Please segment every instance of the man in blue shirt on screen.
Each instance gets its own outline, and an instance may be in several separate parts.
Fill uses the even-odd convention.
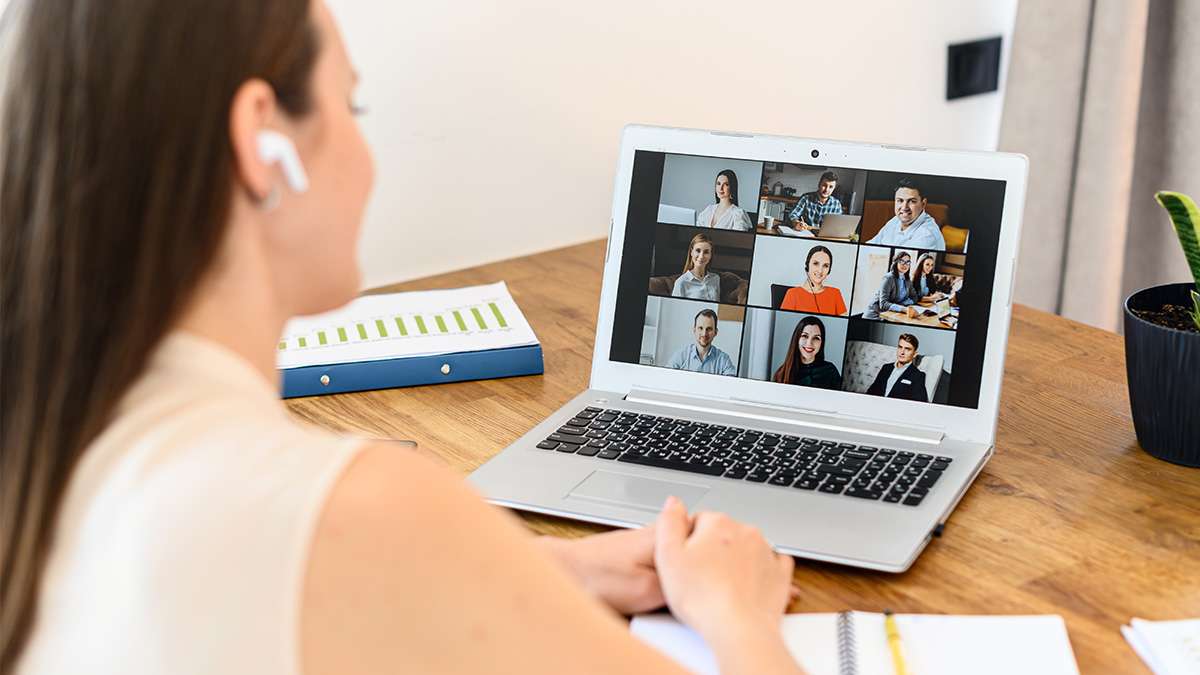
[[[718,333],[716,313],[710,309],[703,309],[695,316],[693,328],[695,342],[686,345],[676,352],[666,366],[672,368],[704,373],[734,376],[737,371],[731,359],[726,353],[711,344]]]
[[[897,184],[894,194],[895,216],[885,224],[878,234],[866,243],[872,244],[931,250],[945,251],[945,241],[938,224],[926,211],[927,199],[923,191],[916,182],[908,178],[902,178]]]
[[[844,206],[837,197],[833,196],[838,180],[838,175],[832,171],[826,171],[820,177],[817,191],[803,194],[789,214],[789,218],[793,221],[793,227],[797,230],[805,230],[820,229],[824,215],[831,214],[844,214]]]

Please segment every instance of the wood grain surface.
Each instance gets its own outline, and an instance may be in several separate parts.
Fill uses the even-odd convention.
[[[804,595],[789,608],[793,613],[847,610],[979,614],[1063,614],[1082,673],[1148,673],[1118,631],[1133,616],[1159,620],[1200,617],[1200,471],[1156,460],[1138,448],[1130,419],[1121,337],[1017,305],[1007,354],[996,453],[950,518],[943,537],[933,541],[909,571],[901,576],[798,560],[795,578]],[[289,400],[295,414],[329,428],[375,437],[412,439],[465,476],[588,385],[605,243],[599,241],[398,285],[381,290],[420,290],[505,281],[545,347],[545,375]],[[578,537],[605,528],[542,516],[523,515],[530,527],[541,533]]]

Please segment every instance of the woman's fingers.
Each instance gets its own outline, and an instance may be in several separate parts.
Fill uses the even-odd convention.
[[[691,529],[691,523],[685,507],[680,500],[672,496],[667,499],[655,525],[655,552],[656,556],[670,555],[682,547]]]

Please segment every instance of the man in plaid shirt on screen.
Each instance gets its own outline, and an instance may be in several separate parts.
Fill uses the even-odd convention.
[[[833,196],[838,180],[837,174],[833,171],[826,171],[820,177],[817,191],[806,193],[800,197],[799,201],[789,214],[789,218],[793,223],[793,227],[797,230],[806,230],[819,229],[825,214],[844,214],[844,208],[839,199]]]

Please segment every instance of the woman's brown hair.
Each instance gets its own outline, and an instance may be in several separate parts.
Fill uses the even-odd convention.
[[[11,673],[32,629],[41,579],[65,490],[82,452],[108,424],[118,401],[143,370],[149,355],[177,318],[202,276],[214,262],[227,219],[236,177],[229,133],[230,104],[240,85],[256,77],[271,84],[283,112],[298,117],[311,110],[311,79],[319,47],[307,0],[15,0],[1,20],[9,54],[0,102],[0,369],[6,382],[0,414],[0,673]]]
[[[706,233],[697,233],[691,240],[688,246],[685,256],[685,261],[683,271],[685,273],[693,269],[692,251],[697,243],[705,243],[709,244],[712,255],[710,259],[709,267],[711,267],[712,259],[715,258],[716,248],[711,238]]]

